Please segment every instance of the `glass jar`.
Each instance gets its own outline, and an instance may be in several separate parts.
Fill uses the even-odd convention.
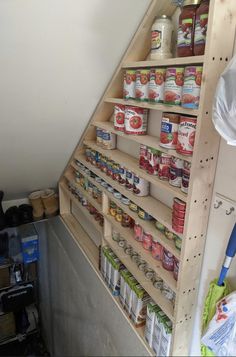
[[[173,29],[173,25],[171,19],[165,15],[160,16],[162,17],[156,17],[156,18],[152,26],[151,33],[151,54],[150,58],[154,60],[159,59],[170,58],[172,57],[171,48],[171,44]]]
[[[210,0],[202,0],[200,6],[197,10],[196,15],[196,20],[194,38],[194,55],[203,55],[205,51],[206,38],[207,32],[208,21],[209,5]]]
[[[177,55],[178,57],[182,57],[193,56],[194,36],[194,29],[195,25],[196,13],[200,0],[185,0],[183,4],[183,6],[179,19],[178,35],[177,44]]]

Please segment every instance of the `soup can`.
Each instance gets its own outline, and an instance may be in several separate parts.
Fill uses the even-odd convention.
[[[148,163],[146,170],[148,174],[155,175],[159,174],[158,173],[160,161],[160,156],[159,158],[160,152],[154,148],[148,147],[147,157]]]
[[[181,187],[182,178],[183,166],[183,160],[178,158],[172,157],[171,162],[170,170],[169,183],[173,186],[177,187]]]
[[[143,108],[132,106],[126,106],[125,113],[125,132],[126,134],[137,135],[145,135],[147,132],[147,124],[148,110]]]
[[[177,114],[169,113],[163,113],[163,115],[161,123],[160,146],[164,147],[168,149],[175,149],[177,145],[178,135],[178,129],[180,118],[181,117]]]
[[[181,115],[180,122],[178,132],[178,140],[176,150],[179,154],[191,156],[193,153],[195,138],[197,119],[192,117],[182,116]]]
[[[134,194],[141,197],[146,196],[149,194],[149,186],[150,186],[148,181],[136,175],[134,175],[133,188],[133,190]]]
[[[135,203],[131,201],[129,205],[129,209],[134,212],[137,213],[138,213],[139,208],[136,203]]]
[[[165,104],[174,105],[180,105],[181,103],[182,93],[182,89],[184,82],[184,68],[182,67],[170,67],[172,68],[167,68],[166,74],[166,78],[164,90],[164,102]]]
[[[173,275],[176,281],[178,280],[179,265],[179,261],[178,259],[174,257],[174,266]]]
[[[185,212],[186,210],[186,203],[179,199],[175,197],[173,203],[174,201],[173,205],[173,209],[178,211]]]
[[[118,178],[119,184],[121,184],[123,186],[127,185],[126,184],[126,170],[125,166],[121,164],[119,167],[119,180]]]
[[[134,239],[137,241],[142,242],[143,238],[143,230],[141,226],[136,222],[135,221],[134,230]]]
[[[200,95],[202,76],[203,67],[201,66],[187,66],[186,68],[185,66],[184,78],[184,82],[182,94],[182,107],[187,108],[196,109],[199,107]]]
[[[125,183],[126,189],[127,189],[131,191],[133,190],[134,180],[134,173],[130,170],[127,169],[126,172],[126,185]]]
[[[152,242],[153,238],[151,234],[147,232],[143,232],[142,241],[142,245],[145,250],[147,250],[151,251],[152,249]]]
[[[117,148],[116,147],[116,136],[115,134],[105,130],[103,130],[103,138],[102,136],[103,142],[103,148],[105,149],[109,149],[109,150]]]
[[[156,219],[155,225],[158,230],[163,233],[165,232],[165,227],[162,223],[157,220]]]
[[[125,70],[124,75],[123,94],[123,98],[127,100],[130,99],[135,99],[135,94],[136,76],[136,71],[131,69],[132,70]]]
[[[96,130],[96,139],[97,145],[102,146],[103,144],[103,129],[97,127]]]
[[[136,75],[135,92],[135,96],[136,100],[143,101],[148,101],[148,89],[150,73],[150,70],[146,69],[141,69],[136,71]]]
[[[114,128],[119,131],[124,131],[125,127],[125,107],[126,106],[117,104],[117,105],[114,106]]]
[[[141,144],[140,146],[139,161],[139,167],[142,169],[146,170],[146,169],[148,165],[148,147],[145,145]]]
[[[172,254],[167,250],[164,248],[163,249],[162,264],[163,268],[169,271],[173,271],[174,269],[174,258],[173,254]]]
[[[169,180],[170,171],[171,159],[171,155],[163,153],[161,153],[160,156],[160,160],[158,172],[158,175],[161,180]]]
[[[163,248],[161,244],[153,239],[152,244],[152,257],[157,260],[159,261],[163,260],[162,259]]]
[[[161,103],[163,102],[164,96],[164,88],[166,69],[164,68],[156,68],[150,70],[150,79],[148,89],[148,98],[150,102]]]
[[[188,192],[189,183],[190,177],[190,173],[191,163],[190,163],[186,161],[184,161],[184,165],[183,169],[181,185],[181,191],[187,194]]]

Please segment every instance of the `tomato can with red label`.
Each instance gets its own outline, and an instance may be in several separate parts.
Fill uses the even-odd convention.
[[[163,102],[164,96],[164,88],[166,69],[164,68],[156,68],[150,70],[150,78],[148,90],[148,97],[150,102],[161,103]]]
[[[166,78],[164,92],[164,102],[165,104],[176,105],[180,105],[181,103],[182,93],[182,89],[184,82],[184,68],[182,67],[170,67],[172,68],[167,68],[166,74]]]
[[[193,153],[194,144],[195,138],[196,127],[197,123],[197,119],[193,117],[189,117],[181,116],[180,121],[178,132],[178,140],[176,150],[179,154],[191,156]]]
[[[143,196],[148,196],[149,192],[149,187],[150,185],[148,181],[136,175],[134,175],[133,191],[135,195],[142,197]]]
[[[119,131],[124,131],[125,127],[125,105],[120,105],[118,104],[114,106],[114,128]]]
[[[174,198],[173,209],[176,209],[174,210],[185,212],[186,210],[186,203],[181,200],[177,198]]]
[[[170,170],[169,183],[173,186],[177,187],[181,187],[182,178],[183,164],[183,160],[178,158],[172,157],[171,162]]]
[[[159,168],[158,171],[158,175],[161,180],[169,180],[169,176],[171,161],[171,155],[165,154],[166,153],[161,153],[160,158]]]
[[[137,241],[142,242],[143,238],[143,230],[141,226],[136,222],[135,221],[134,230],[134,239]]]
[[[162,121],[161,124],[160,145],[161,146],[170,149],[175,149],[177,145],[178,135],[178,129],[180,118],[181,117],[177,114],[167,113],[163,113]]]
[[[125,185],[127,189],[131,191],[133,190],[134,180],[134,173],[130,170],[127,169],[126,172],[126,183]]]
[[[136,75],[135,92],[135,96],[136,100],[143,101],[148,101],[148,88],[149,84],[150,70],[145,69],[141,69],[136,71]]]
[[[148,164],[148,157],[147,155],[148,151],[148,147],[145,145],[141,144],[140,146],[139,161],[139,166],[140,168],[145,170],[147,168]]]
[[[201,84],[203,67],[201,66],[187,66],[186,68],[185,66],[184,78],[184,82],[182,96],[182,107],[187,108],[196,109],[199,107],[200,95]]]
[[[130,99],[135,99],[135,94],[136,76],[136,71],[134,70],[126,70],[124,74],[124,78],[123,93],[123,98],[127,100]]]
[[[126,106],[125,113],[125,133],[127,134],[140,135],[145,135],[147,132],[147,124],[148,110],[146,109],[133,106]]]
[[[160,152],[154,148],[148,147],[147,157],[148,163],[148,164],[146,168],[147,173],[153,175],[157,175],[158,173],[159,166],[160,160],[159,156]]]
[[[162,264],[163,268],[169,271],[173,271],[174,269],[174,257],[169,251],[164,248],[163,249],[163,253]]]
[[[158,242],[154,240],[154,239],[153,237],[152,246],[152,257],[157,260],[161,261],[162,259],[163,249],[162,245]]]
[[[153,238],[151,234],[147,232],[143,232],[142,243],[143,248],[146,250],[147,250],[151,251],[152,249],[152,244]]]
[[[190,163],[186,161],[184,161],[184,164],[182,178],[181,187],[181,191],[187,194],[188,193],[188,189],[189,185],[190,175],[191,163]]]

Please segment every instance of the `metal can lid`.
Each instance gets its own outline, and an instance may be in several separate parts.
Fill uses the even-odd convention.
[[[195,5],[199,5],[201,0],[184,0],[183,5],[184,6]]]
[[[166,19],[170,20],[172,19],[168,16],[164,14],[160,16],[156,16],[155,20],[162,19]]]

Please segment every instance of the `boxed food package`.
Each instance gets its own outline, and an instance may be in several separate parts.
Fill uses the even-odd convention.
[[[160,347],[161,343],[162,331],[163,319],[166,317],[165,313],[161,310],[155,312],[156,318],[155,316],[154,329],[153,336],[152,347],[157,356],[159,356]]]
[[[114,296],[118,296],[120,293],[120,273],[119,271],[122,264],[121,263],[119,259],[113,257],[111,260],[111,272],[110,287]]]
[[[148,302],[147,307],[146,325],[145,328],[145,338],[148,343],[151,348],[152,346],[153,336],[154,330],[154,326],[156,314],[157,311],[160,311],[160,309],[152,300]]]
[[[120,273],[120,294],[119,296],[121,305],[124,307],[125,307],[125,303],[126,295],[127,284],[126,282],[129,276],[130,278],[131,274],[127,269],[123,269]]]
[[[163,321],[162,330],[162,334],[161,341],[160,345],[159,356],[169,356],[171,343],[172,331],[172,322],[167,318],[169,317],[164,317]]]
[[[132,276],[128,278],[126,282],[126,292],[125,305],[125,309],[129,317],[131,317],[132,299],[133,294],[134,290],[134,286],[138,284],[138,281]]]
[[[101,254],[101,273],[105,281],[106,275],[106,263],[107,265],[106,258],[107,260],[106,255],[106,251],[109,249],[108,246],[104,246],[102,249]]]
[[[106,281],[109,288],[111,287],[111,282],[112,266],[112,259],[117,258],[114,252],[113,251],[109,251],[107,254],[107,259],[106,263],[107,261],[106,268]]]
[[[132,320],[134,323],[135,327],[140,327],[145,325],[147,312],[147,305],[150,300],[150,297],[140,284],[138,284],[133,286],[132,298],[131,311],[131,316]]]
[[[0,341],[2,341],[8,338],[15,336],[16,332],[15,322],[14,315],[12,312],[6,314],[0,315]]]

